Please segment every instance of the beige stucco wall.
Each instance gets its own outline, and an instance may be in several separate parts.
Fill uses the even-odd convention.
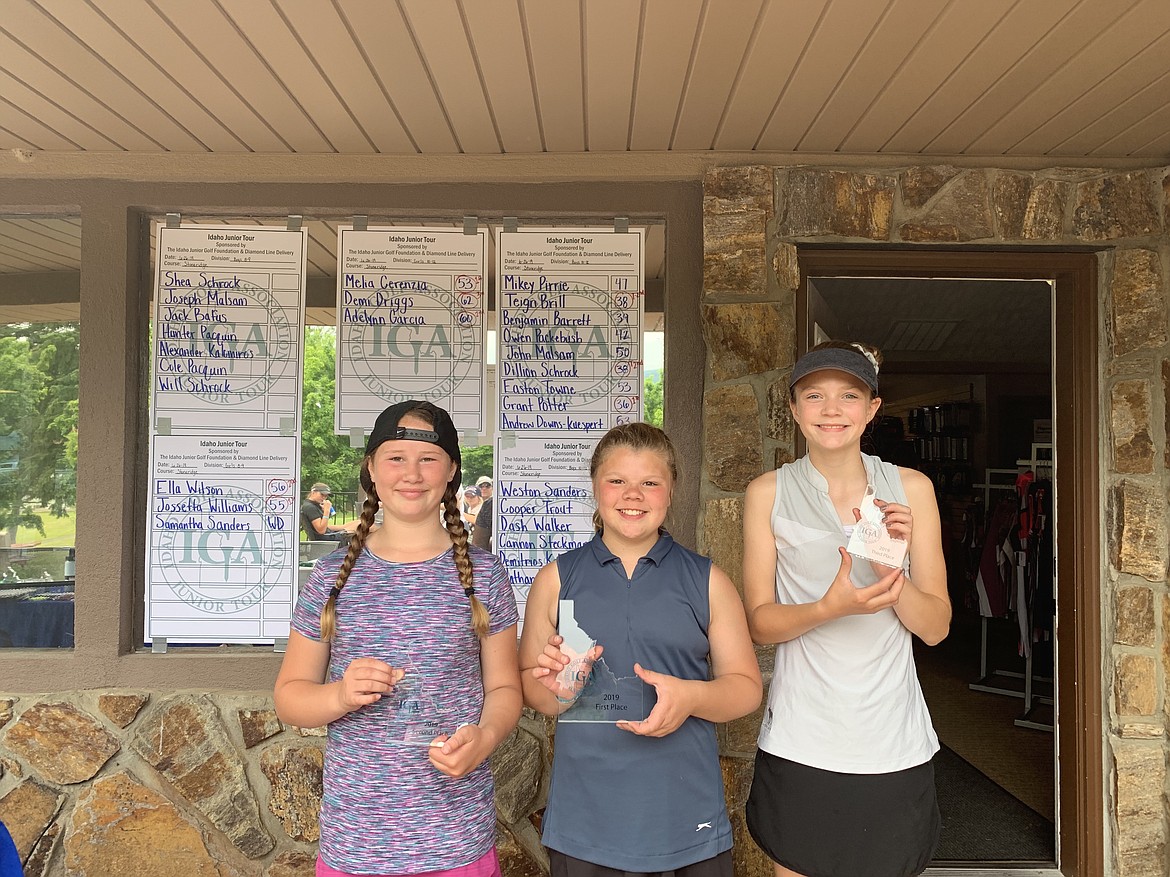
[[[145,333],[142,211],[402,215],[653,215],[668,219],[667,427],[704,478],[688,499],[695,540],[734,575],[739,567],[739,521],[745,480],[792,454],[792,430],[780,401],[795,345],[796,245],[806,241],[1101,245],[1099,371],[1103,460],[1100,520],[1107,550],[1101,559],[1105,774],[1106,874],[1166,875],[1166,679],[1170,671],[1170,597],[1166,584],[1168,456],[1167,235],[1165,169],[1048,169],[1039,161],[1001,167],[917,166],[895,158],[871,162],[834,156],[809,166],[721,156],[733,169],[714,169],[711,155],[520,158],[467,156],[437,161],[324,157],[24,156],[0,155],[0,212],[81,212],[83,217],[81,474],[79,564],[77,649],[66,655],[0,653],[0,815],[19,837],[34,875],[114,873],[183,860],[185,874],[310,874],[313,810],[318,788],[320,736],[279,725],[268,697],[277,658],[255,651],[196,656],[137,653],[142,543]],[[501,836],[509,874],[538,873],[542,863],[530,817],[539,807],[547,782],[547,727],[529,716],[501,756]],[[725,774],[734,811],[746,792],[755,718],[721,729]],[[740,874],[770,872],[741,834],[736,855]],[[185,728],[186,746],[168,753],[155,731],[164,723]]]

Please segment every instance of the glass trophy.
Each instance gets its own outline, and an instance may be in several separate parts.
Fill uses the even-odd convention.
[[[441,715],[435,702],[428,690],[426,678],[419,673],[414,662],[407,655],[387,663],[404,671],[404,676],[382,700],[388,711],[388,742],[398,745],[428,746],[434,738],[445,732]]]
[[[855,524],[847,546],[847,551],[852,555],[893,568],[901,568],[908,548],[907,541],[892,537],[883,521],[883,513],[874,501],[875,495],[873,487],[868,485],[859,509],[862,518]]]
[[[636,676],[618,677],[610,670],[603,653],[599,658],[592,653],[598,642],[579,626],[574,616],[573,600],[561,600],[559,604],[559,619],[558,632],[562,638],[561,651],[571,660],[558,675],[558,700],[568,705],[558,717],[559,722],[579,722],[612,723],[644,720],[656,700],[653,689]]]

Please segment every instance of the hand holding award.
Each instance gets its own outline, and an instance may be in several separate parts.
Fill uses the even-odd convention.
[[[893,569],[901,568],[909,546],[908,538],[894,535],[886,522],[887,510],[905,508],[876,500],[873,488],[869,486],[857,512],[859,517],[850,537],[847,549],[850,554]],[[905,537],[909,535],[909,525],[904,526]],[[906,518],[910,510],[906,507]]]
[[[542,680],[562,704],[571,705],[576,701],[591,677],[594,663],[602,654],[603,648],[583,630],[578,626],[574,617],[572,601],[560,601],[559,608],[560,632],[550,637],[543,654],[537,661],[551,671]]]

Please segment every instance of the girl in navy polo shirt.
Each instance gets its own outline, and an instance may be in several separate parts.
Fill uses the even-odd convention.
[[[677,544],[663,528],[677,475],[674,449],[663,431],[642,422],[613,428],[597,443],[590,469],[596,503],[595,536],[588,544],[561,555],[537,574],[528,597],[521,643],[522,679],[526,704],[553,717],[569,708],[580,688],[567,694],[556,679],[569,660],[557,631],[559,601],[572,601],[574,623],[598,643],[590,652],[593,673],[645,692],[646,702],[655,704],[644,719],[558,724],[549,799],[542,825],[553,877],[610,877],[620,872],[672,873],[678,877],[731,877],[731,840],[714,725],[741,717],[760,704],[762,685],[741,602],[730,579],[709,560]]]

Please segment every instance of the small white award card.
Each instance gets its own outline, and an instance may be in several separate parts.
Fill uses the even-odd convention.
[[[883,513],[875,502],[874,487],[869,486],[860,505],[861,518],[854,527],[847,546],[847,551],[854,556],[872,561],[893,568],[902,568],[908,546],[906,541],[892,536],[883,522]]]

